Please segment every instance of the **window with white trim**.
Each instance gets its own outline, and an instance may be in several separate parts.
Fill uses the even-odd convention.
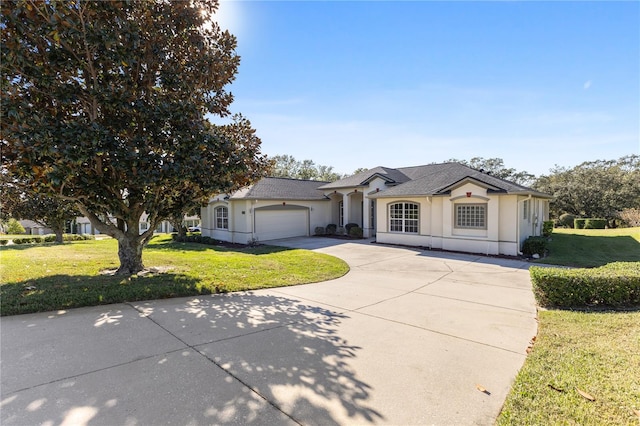
[[[344,226],[344,203],[345,202],[341,201],[339,203],[339,226],[342,227]]]
[[[530,202],[529,200],[525,200],[523,203],[523,219],[529,219]]]
[[[389,228],[390,232],[414,233],[418,233],[419,207],[417,203],[404,202],[389,204]]]
[[[456,204],[454,224],[456,228],[476,229],[486,229],[487,204]]]
[[[223,206],[215,208],[215,228],[218,229],[227,229],[229,228],[228,223],[228,208]]]

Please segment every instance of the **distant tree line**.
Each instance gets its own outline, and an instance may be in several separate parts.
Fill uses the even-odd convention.
[[[332,182],[343,178],[349,176],[349,174],[341,174],[334,171],[334,167],[316,164],[313,160],[308,159],[300,161],[291,155],[278,155],[271,157],[272,163],[272,167],[270,175],[273,177],[280,177],[296,179],[324,181],[328,182]],[[355,174],[367,170],[364,168],[358,168],[351,174]]]
[[[543,175],[537,178],[533,186],[536,190],[550,194],[555,198],[551,204],[551,211],[552,217],[558,218],[565,213],[571,214],[579,217],[602,218],[612,221],[616,219],[624,219],[628,223],[633,225],[627,218],[636,210],[640,210],[640,155],[628,155],[615,160],[600,160],[585,162],[572,168],[567,168],[555,165],[548,175]]]

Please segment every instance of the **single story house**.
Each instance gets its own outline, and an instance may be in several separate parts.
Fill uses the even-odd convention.
[[[45,235],[53,233],[51,229],[36,222],[29,220],[20,220],[19,222],[25,230],[25,234],[32,235]]]
[[[527,236],[541,235],[543,221],[548,220],[551,196],[458,163],[445,163],[401,168],[377,167],[331,183],[268,177],[232,194],[222,194],[211,198],[208,205],[201,209],[202,234],[224,241],[243,243],[292,237],[313,235],[316,228],[334,224],[338,226],[354,223],[362,227],[365,237],[375,237],[378,242],[487,254],[518,255]]]
[[[100,233],[97,229],[95,229],[87,217],[76,217],[75,222],[74,233],[81,234],[94,234],[96,235]],[[155,233],[168,233],[175,232],[173,225],[169,221],[165,220],[156,226]],[[200,220],[198,216],[185,216],[182,223],[185,228],[200,226]],[[145,212],[139,222],[139,233],[145,232],[148,228],[149,224],[147,221],[148,216]],[[110,218],[111,222],[115,224],[115,218]]]

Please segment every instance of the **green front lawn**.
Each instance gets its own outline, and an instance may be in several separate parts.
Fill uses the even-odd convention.
[[[549,255],[538,261],[540,263],[581,267],[594,267],[617,261],[640,262],[640,227],[597,230],[593,229],[578,230],[574,229],[554,229],[549,246]]]
[[[640,311],[612,312],[553,310],[540,310],[539,315],[539,332],[531,352],[519,374],[497,421],[498,425],[636,425],[640,424]],[[603,265],[617,261],[640,262],[640,228],[589,230],[555,229],[549,249],[550,255],[539,262],[568,266],[590,267]]]
[[[554,310],[539,312],[539,332],[533,348],[517,378],[496,424],[504,425],[638,425],[640,421],[640,312],[577,312]],[[596,399],[591,401],[580,394],[578,389]]]
[[[337,278],[349,271],[344,261],[331,256],[304,250],[296,250],[270,246],[261,246],[236,250],[191,243],[174,243],[169,236],[160,236],[153,239],[142,255],[146,268],[156,268],[158,272],[124,278],[106,275],[100,272],[118,267],[117,242],[112,239],[66,243],[62,245],[43,245],[7,246],[0,248],[0,315],[10,315],[113,303],[275,287],[317,282]]]

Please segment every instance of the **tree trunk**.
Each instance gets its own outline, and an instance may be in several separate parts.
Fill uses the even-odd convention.
[[[58,244],[62,244],[63,242],[63,230],[61,229],[54,229],[55,237],[56,235],[55,243]]]
[[[116,273],[119,275],[133,275],[143,270],[144,266],[142,260],[142,252],[144,245],[142,240],[138,236],[128,235],[126,232],[122,237],[118,239],[118,254],[120,262],[120,266]]]
[[[170,221],[171,225],[174,227],[174,231],[177,232],[179,238],[184,238],[186,235],[186,229],[182,224],[182,217],[178,217],[180,218],[171,218]]]

